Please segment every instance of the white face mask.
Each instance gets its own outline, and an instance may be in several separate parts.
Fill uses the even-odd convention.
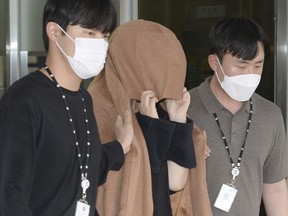
[[[73,57],[68,56],[59,45],[56,41],[56,44],[61,51],[67,58],[70,65],[73,70],[80,78],[84,79],[88,79],[92,77],[96,76],[100,73],[103,68],[105,63],[108,46],[108,42],[104,39],[90,38],[77,38],[76,37],[74,41],[58,24],[58,26],[75,44],[75,53]]]
[[[217,60],[221,70],[224,76],[224,78],[223,82],[221,82],[218,76],[217,72],[215,72],[217,78],[223,90],[232,98],[237,101],[241,102],[249,100],[255,91],[259,84],[260,83],[261,75],[257,74],[245,74],[241,75],[231,76],[230,77],[226,76],[218,58],[217,56]]]

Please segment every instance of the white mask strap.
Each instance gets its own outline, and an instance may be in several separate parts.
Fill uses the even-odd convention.
[[[64,30],[61,26],[57,24],[57,25],[65,35],[69,37],[74,43],[76,43],[74,39],[65,31]]]
[[[224,76],[225,76],[225,74],[222,67],[218,57],[216,54],[216,58],[220,68]],[[220,78],[219,77],[216,71],[215,72],[215,73],[219,83],[221,84]]]
[[[57,41],[56,44],[62,53],[68,58],[69,57],[60,46]]]
[[[224,76],[226,76],[223,69],[219,59],[217,55],[216,54],[216,58],[222,72]]]

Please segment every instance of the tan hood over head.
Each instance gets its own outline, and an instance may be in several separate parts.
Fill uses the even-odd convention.
[[[141,20],[129,22],[119,27],[113,35],[110,40],[106,70],[112,70],[114,75],[118,76],[126,93],[130,99],[140,99],[141,93],[145,90],[153,90],[156,94],[158,99],[168,98],[181,99],[186,73],[186,58],[180,43],[175,36],[170,30],[159,24]]]
[[[93,99],[94,109],[102,143],[115,139],[114,132],[114,123],[117,115],[122,114],[126,110],[132,111],[130,105],[130,99],[140,100],[141,93],[146,90],[151,90],[155,92],[158,99],[170,98],[175,99],[181,99],[186,73],[186,58],[180,43],[172,31],[161,25],[153,22],[142,20],[128,22],[118,27],[111,37],[108,50],[107,62],[103,71],[91,83],[88,89]],[[106,183],[98,189],[97,208],[100,215],[111,216],[153,216],[153,206],[150,164],[146,144],[140,127],[134,114],[132,113],[134,136],[130,152],[125,155],[125,163],[119,172],[110,170]],[[197,164],[196,169],[191,169],[188,183],[183,191],[175,193],[171,198],[173,215],[210,216],[211,212],[207,193],[205,169],[204,148],[207,139],[199,129],[194,128],[193,133]]]

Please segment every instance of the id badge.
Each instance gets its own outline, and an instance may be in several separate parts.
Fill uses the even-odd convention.
[[[75,216],[89,216],[90,209],[90,205],[80,201],[77,201]]]
[[[229,185],[225,184],[223,184],[218,195],[216,200],[214,204],[214,208],[215,207],[226,212],[229,212],[232,205],[236,196],[238,190],[235,188]]]

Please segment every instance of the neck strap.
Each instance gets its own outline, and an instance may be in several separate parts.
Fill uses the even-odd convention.
[[[246,132],[245,136],[241,149],[236,166],[235,164],[230,153],[230,150],[228,145],[227,140],[224,134],[220,125],[220,123],[218,117],[216,113],[213,113],[215,120],[216,121],[221,133],[224,145],[225,145],[225,149],[226,149],[229,155],[230,161],[232,168],[232,169],[237,166],[240,169],[241,162],[245,146],[247,138],[249,131],[250,125],[251,125],[253,110],[253,105],[251,97],[249,101],[250,105],[249,119],[248,117],[248,119]]]
[[[71,111],[70,113],[70,108],[66,99],[66,96],[63,91],[61,87],[57,81],[55,77],[50,70],[47,65],[44,66],[45,70],[46,70],[58,89],[60,93],[64,103],[66,112],[67,112],[68,119],[70,123],[75,144],[77,151],[77,156],[79,160],[81,177],[81,186],[83,190],[82,195],[82,200],[85,201],[86,199],[86,190],[89,186],[90,184],[88,178],[87,179],[88,173],[88,166],[90,154],[90,134],[89,125],[85,101],[81,93],[81,87],[80,89],[81,101],[82,101],[84,116],[84,123],[86,126],[87,141],[86,146],[87,144],[86,158],[83,159],[83,162],[85,162],[85,165],[82,165],[82,156],[79,145],[76,129],[74,125],[74,120],[73,122]]]

